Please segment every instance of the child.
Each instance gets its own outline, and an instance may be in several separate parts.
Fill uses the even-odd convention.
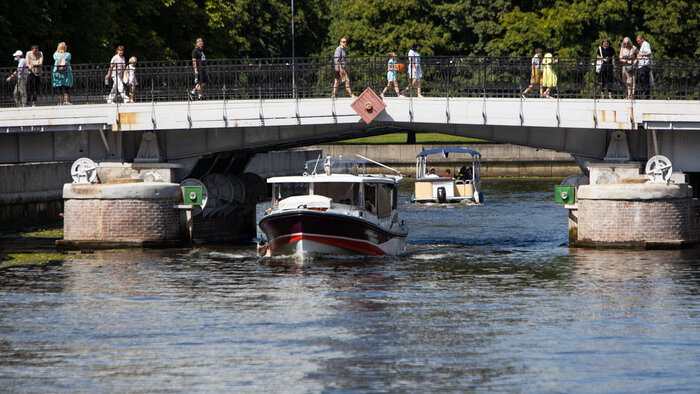
[[[397,79],[396,81],[398,71],[397,66],[396,53],[392,51],[393,52],[388,52],[389,59],[387,65],[387,81],[388,81],[387,85],[384,89],[380,95],[383,99],[385,94],[392,84],[393,81],[394,88],[398,97],[403,97],[399,91],[398,84]]]
[[[135,74],[135,65],[137,61],[137,58],[132,56],[129,60],[129,65],[128,65],[124,74],[124,84],[126,85],[129,92],[130,102],[134,102],[135,89],[138,84]]]
[[[549,98],[553,98],[550,96],[550,92],[553,87],[556,88],[557,84],[557,76],[555,70],[553,69],[553,65],[558,63],[558,59],[553,59],[553,52],[554,50],[552,46],[547,46],[545,50],[545,55],[542,61],[542,66],[543,70],[542,75],[542,85],[547,88],[544,92],[544,97]]]
[[[537,48],[534,55],[531,60],[531,75],[530,84],[521,94],[522,98],[525,99],[527,94],[535,85],[539,85],[539,89],[540,97],[544,96],[543,95],[543,90],[541,82],[541,76],[542,78],[541,69],[541,65],[542,49]]]

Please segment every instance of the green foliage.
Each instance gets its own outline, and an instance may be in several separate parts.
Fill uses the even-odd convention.
[[[593,56],[602,38],[609,37],[616,49],[624,36],[633,38],[640,33],[649,41],[656,57],[691,58],[700,56],[700,2],[692,0],[403,0],[295,0],[295,54],[300,57],[314,55],[330,56],[343,35],[349,39],[348,53],[352,56],[384,54],[391,49],[404,56],[415,40],[422,41],[422,55],[531,55],[535,47],[555,46],[558,56]],[[0,33],[4,38],[0,44],[0,66],[13,65],[11,54],[18,49],[25,51],[35,42],[49,58],[59,42],[66,41],[75,63],[108,62],[117,45],[126,45],[126,56],[136,56],[141,60],[165,60],[188,59],[197,37],[205,38],[208,58],[266,57],[286,57],[291,55],[291,0],[131,0],[109,1],[79,0],[26,0],[0,2]]]

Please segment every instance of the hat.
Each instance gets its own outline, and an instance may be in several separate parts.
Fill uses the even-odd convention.
[[[21,56],[19,57],[23,56],[23,52],[20,50],[18,50],[12,55],[14,57]]]
[[[203,39],[201,38],[197,38],[196,40],[196,44],[197,43],[203,42]]]

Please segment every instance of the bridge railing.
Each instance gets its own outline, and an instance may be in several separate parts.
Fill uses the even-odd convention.
[[[205,99],[222,99],[329,98],[332,92],[333,78],[333,57],[313,57],[309,58],[275,58],[227,59],[207,60],[209,82],[204,92]],[[421,83],[423,95],[429,97],[517,97],[530,84],[530,57],[518,57],[422,56],[420,60],[423,76]],[[136,101],[178,101],[190,99],[189,93],[194,87],[194,78],[191,61],[150,61],[137,63],[136,77],[139,83],[135,95]],[[654,59],[652,98],[674,100],[700,100],[700,59]],[[595,58],[560,58],[553,68],[558,78],[557,87],[552,90],[552,96],[562,98],[599,98],[601,94],[600,74],[595,73]],[[111,88],[104,80],[109,64],[75,64],[71,66],[75,84],[70,91],[70,102],[77,104],[105,102]],[[378,93],[387,85],[387,56],[382,56],[348,57],[347,64],[353,92],[357,95],[368,86]],[[58,103],[58,92],[51,85],[52,65],[44,65],[39,83],[37,105],[53,105]],[[13,94],[15,79],[7,83],[3,77],[0,87],[0,107],[14,107]],[[625,97],[627,92],[622,80],[621,65],[615,61],[612,83],[613,98]],[[404,71],[397,78],[401,90],[409,84],[408,73]],[[9,76],[15,68],[1,68],[0,75]],[[338,97],[348,96],[342,83],[338,90]],[[408,66],[408,60],[401,56],[398,60]],[[388,91],[388,96],[395,95],[393,85]],[[414,88],[410,94],[417,94]]]

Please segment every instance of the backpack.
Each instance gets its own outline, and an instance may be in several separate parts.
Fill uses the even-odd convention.
[[[67,69],[65,55],[60,57],[59,58],[56,63],[56,67],[57,71],[61,72],[65,72]]]

